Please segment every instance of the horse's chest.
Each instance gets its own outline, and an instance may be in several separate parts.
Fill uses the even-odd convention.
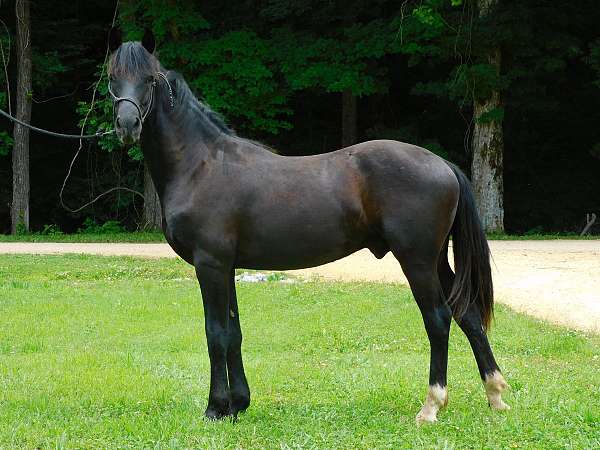
[[[178,255],[188,262],[193,263],[195,253],[199,250],[210,253],[219,254],[229,254],[233,251],[236,233],[228,214],[223,214],[218,211],[211,212],[204,208],[183,208],[176,210],[165,208],[165,236],[168,242]]]
[[[184,212],[174,213],[165,208],[164,234],[166,239],[169,244],[178,255],[188,263],[193,264],[194,244],[193,227],[190,220],[189,215]]]

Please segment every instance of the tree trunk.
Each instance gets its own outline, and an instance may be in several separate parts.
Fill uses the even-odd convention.
[[[13,195],[11,207],[11,230],[13,234],[20,232],[29,231],[29,202],[30,188],[29,165],[29,130],[15,123],[14,129],[13,166]],[[17,42],[16,42],[18,74],[17,79],[16,117],[29,124],[31,117],[31,94],[32,82],[31,73],[32,69],[31,58],[30,19],[30,0],[16,0],[15,10],[16,14]]]
[[[492,113],[501,111],[502,107],[501,93],[495,89],[487,98],[483,99],[476,97],[474,101],[474,127],[472,145],[473,156],[471,171],[473,187],[480,217],[485,230],[489,232],[504,232],[503,183],[503,138],[502,121],[498,114]],[[499,0],[478,0],[479,17],[483,18],[492,12]],[[501,52],[499,48],[493,48],[488,51],[488,63],[493,66],[498,74],[500,73],[501,59]]]
[[[159,198],[146,163],[144,163],[144,229],[162,229],[162,212]]]
[[[342,92],[342,147],[346,147],[355,144],[357,140],[357,101],[356,97],[351,90],[346,90]]]

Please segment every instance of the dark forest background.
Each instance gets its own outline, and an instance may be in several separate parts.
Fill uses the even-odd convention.
[[[488,84],[502,91],[504,107],[500,114],[504,132],[504,187],[505,229],[511,233],[563,231],[580,231],[587,212],[600,212],[600,4],[595,0],[558,1],[528,0],[501,0],[491,19],[479,20],[471,2],[451,0],[395,1],[377,0],[318,1],[314,0],[204,1],[149,0],[120,3],[118,20],[130,39],[139,39],[145,27],[151,27],[158,39],[158,56],[166,67],[182,72],[199,97],[219,111],[240,135],[262,141],[284,155],[306,155],[334,150],[343,144],[342,105],[346,95],[356,98],[356,139],[391,138],[422,145],[470,171],[470,140],[473,127],[472,92]],[[98,0],[36,1],[31,3],[33,63],[32,122],[35,126],[76,134],[104,60],[107,39],[116,3]],[[58,193],[78,143],[31,133],[31,229],[36,231],[51,223],[68,232],[78,229],[90,217],[98,223],[116,219],[130,230],[140,227],[143,202],[125,191],[108,196],[80,213],[71,214],[60,207]],[[72,206],[79,206],[105,190],[119,184],[143,191],[144,171],[139,150],[121,148],[106,140],[99,145],[86,143],[66,190],[65,201]],[[12,180],[10,150],[11,122],[0,120],[0,232],[9,232]],[[502,48],[502,76],[492,77],[478,61],[478,48],[492,42]],[[15,38],[14,2],[1,1],[0,14],[8,29],[0,29],[4,52],[9,50],[7,31]],[[108,102],[102,100],[92,113],[88,132],[107,125]],[[9,81],[15,86],[14,50],[8,65]],[[5,110],[8,99],[3,95],[0,99]],[[0,87],[6,93],[6,84],[1,76]]]

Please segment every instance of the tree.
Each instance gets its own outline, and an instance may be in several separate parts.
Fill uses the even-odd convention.
[[[30,190],[29,167],[29,129],[15,123],[13,139],[14,143],[12,159],[13,163],[13,194],[11,208],[11,230],[13,234],[29,230],[29,194]],[[16,117],[22,121],[29,123],[31,118],[32,75],[30,25],[30,0],[16,0],[15,10],[16,14],[17,41],[16,45],[17,53],[17,104]]]
[[[497,87],[492,87],[481,92],[476,92],[473,104],[474,128],[472,142],[472,150],[473,156],[471,170],[472,183],[480,217],[485,230],[489,232],[504,232],[504,212],[503,197],[504,193],[503,172],[503,155],[504,149],[502,124],[503,116],[501,93]],[[487,70],[491,71],[492,78],[498,78],[500,74],[501,58],[501,51],[498,45],[488,49],[488,65]],[[493,14],[499,0],[478,0],[479,18],[483,20],[487,19]]]

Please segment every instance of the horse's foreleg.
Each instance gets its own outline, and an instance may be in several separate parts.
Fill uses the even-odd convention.
[[[231,267],[224,267],[221,262],[202,254],[195,262],[196,271],[200,285],[204,307],[206,336],[211,369],[209,397],[205,416],[211,419],[218,419],[231,414],[231,398],[227,375],[227,354],[230,338],[229,334],[230,324],[229,296]]]
[[[496,362],[486,334],[483,329],[480,312],[476,304],[471,304],[463,316],[455,319],[461,329],[467,337],[472,348],[485,389],[489,404],[493,409],[502,410],[506,410],[511,408],[501,399],[501,394],[508,386],[504,379]],[[440,279],[447,298],[450,293],[454,279],[454,276],[446,257],[440,260],[439,271]]]
[[[230,276],[229,329],[230,334],[229,345],[227,353],[227,364],[229,379],[229,383],[231,394],[231,411],[234,416],[239,412],[247,409],[250,403],[250,392],[244,370],[241,350],[242,338],[236,293],[234,271],[232,271]]]

